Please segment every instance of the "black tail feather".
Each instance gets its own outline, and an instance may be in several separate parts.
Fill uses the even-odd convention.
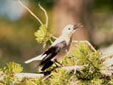
[[[41,70],[43,71],[53,65],[54,62],[53,61],[50,61],[46,62],[43,66]]]

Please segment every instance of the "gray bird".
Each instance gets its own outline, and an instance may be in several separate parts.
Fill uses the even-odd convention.
[[[61,51],[61,50],[65,50],[67,53],[70,47],[70,45],[72,41],[72,37],[73,33],[77,30],[76,29],[80,27],[80,24],[75,24],[77,25],[66,25],[63,30],[61,36],[55,40],[51,46],[44,52],[40,55],[26,61],[25,62],[26,64],[30,63],[34,61],[40,61],[39,66],[42,66],[41,71],[43,71],[51,66],[56,60],[55,56],[59,54]]]

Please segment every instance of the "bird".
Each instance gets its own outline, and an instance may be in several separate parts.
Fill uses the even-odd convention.
[[[72,37],[74,33],[80,26],[80,24],[74,24],[76,25],[69,24],[65,26],[62,32],[60,37],[56,39],[48,49],[41,54],[37,56],[26,61],[25,62],[26,64],[30,63],[34,61],[40,62],[39,65],[40,66],[42,66],[41,71],[44,71],[51,66],[56,62],[57,62],[57,58],[55,56],[59,54],[62,50],[66,50],[64,51],[68,52],[72,41]]]

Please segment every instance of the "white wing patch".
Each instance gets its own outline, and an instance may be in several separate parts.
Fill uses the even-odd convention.
[[[41,61],[46,55],[47,54],[43,55],[44,56],[41,55],[37,56],[26,61],[25,62],[26,64],[30,63],[34,61]]]

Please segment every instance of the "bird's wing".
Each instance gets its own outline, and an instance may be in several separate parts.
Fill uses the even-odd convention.
[[[53,42],[51,46],[54,46],[61,42],[65,41],[65,38],[64,38],[61,36],[58,38]]]
[[[41,61],[42,63],[51,59],[55,56],[56,56],[56,55],[60,50],[61,48],[65,47],[66,43],[67,42],[63,41],[56,44],[57,45],[52,46],[43,53],[42,54],[30,59],[24,62],[27,64],[30,63],[34,61]]]
[[[39,55],[26,61],[25,62],[26,64],[30,63],[34,61],[41,61],[46,55],[41,56],[43,55]]]
[[[45,55],[46,55],[42,60],[40,64],[41,65],[42,65],[49,61],[58,54],[61,49],[66,47],[66,41],[63,41],[56,44],[57,45],[52,46],[42,54]]]

